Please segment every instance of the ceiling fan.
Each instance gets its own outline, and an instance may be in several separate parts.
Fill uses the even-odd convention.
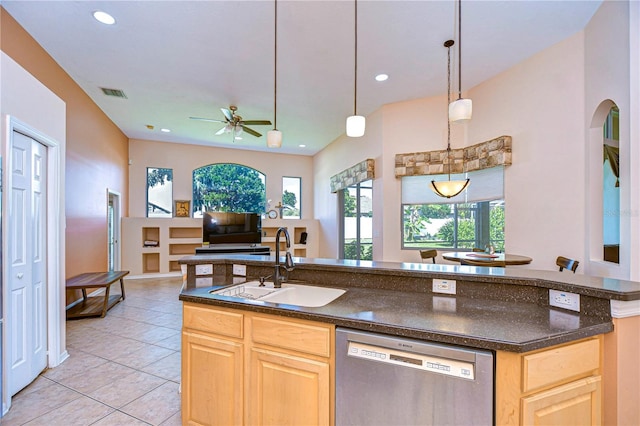
[[[271,121],[267,120],[244,120],[241,116],[236,114],[237,107],[232,105],[228,108],[219,108],[226,119],[222,120],[196,117],[188,117],[191,119],[204,121],[224,123],[225,125],[214,134],[216,135],[220,135],[224,133],[232,133],[234,142],[235,140],[243,139],[240,135],[245,132],[256,137],[262,136],[262,134],[246,126],[249,125],[272,125]]]

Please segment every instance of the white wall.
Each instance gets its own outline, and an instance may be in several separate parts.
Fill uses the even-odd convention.
[[[3,336],[6,340],[8,305],[11,299],[8,295],[8,248],[10,243],[7,239],[8,197],[9,192],[6,188],[8,171],[7,151],[9,146],[10,131],[7,117],[11,116],[34,132],[31,136],[44,138],[57,145],[48,149],[48,178],[47,189],[49,196],[46,207],[48,212],[47,233],[47,287],[48,367],[55,367],[66,358],[65,315],[64,285],[65,279],[65,239],[64,235],[65,217],[64,207],[65,203],[64,179],[66,135],[66,107],[62,100],[3,52],[0,52],[0,107],[2,135],[1,151],[3,175],[2,182],[2,215],[3,219],[2,262],[3,312],[5,316]],[[2,389],[7,390],[7,364],[3,365]],[[5,410],[10,403],[9,396],[5,394],[0,396]],[[2,344],[3,351],[8,351],[13,349]]]
[[[505,134],[513,136],[513,165],[506,169],[505,197],[507,206],[506,245],[509,252],[528,255],[534,258],[531,268],[553,269],[557,254],[581,258],[584,248],[584,215],[579,213],[585,201],[582,193],[566,194],[565,186],[580,187],[584,183],[583,122],[583,37],[580,33],[540,53],[492,79],[472,89],[469,94],[474,102],[474,118],[468,125],[452,125],[451,143],[453,148],[479,143]],[[374,197],[382,193],[381,199],[374,199],[374,222],[382,218],[381,239],[375,249],[382,249],[382,255],[374,258],[392,261],[419,261],[415,250],[401,250],[401,185],[394,175],[395,154],[442,149],[446,147],[447,100],[445,96],[429,98],[387,105],[367,120],[367,136],[372,128],[382,128],[381,150],[340,139],[315,157],[316,206],[324,206],[319,193],[330,176],[371,155],[379,155],[374,184]],[[331,229],[336,207],[332,206],[333,211],[318,211],[323,228]],[[557,238],[558,235],[570,235],[570,238]],[[325,253],[333,253],[330,246]]]
[[[173,168],[173,199],[192,200],[192,174],[194,169],[214,163],[236,163],[255,168],[266,176],[267,199],[271,199],[274,207],[282,198],[282,176],[302,177],[301,199],[302,203],[302,219],[312,219],[314,214],[313,179],[313,157],[264,152],[219,148],[182,144],[176,144],[153,141],[132,139],[129,146],[130,163],[129,178],[130,200],[129,217],[146,217],[146,167]]]
[[[585,253],[585,271],[591,274],[629,279],[633,262],[637,278],[640,237],[636,233],[632,236],[631,228],[632,220],[638,230],[639,210],[632,208],[633,204],[638,205],[638,175],[632,176],[632,169],[637,169],[639,164],[637,134],[635,139],[630,139],[630,121],[638,121],[637,103],[635,113],[631,111],[630,96],[630,27],[636,27],[640,24],[636,14],[635,23],[630,24],[629,2],[605,1],[585,28],[585,128],[590,128],[585,136],[586,167],[588,171],[585,210],[587,214],[585,233],[588,237]],[[620,265],[603,261],[602,245],[603,241],[602,218],[602,134],[603,112],[608,112],[608,103],[600,112],[598,107],[609,100],[615,102],[620,111]],[[636,85],[636,99],[638,94]]]
[[[584,267],[579,272],[593,272],[608,276],[629,277],[629,270],[638,278],[640,266],[630,264],[629,259],[640,258],[640,196],[638,189],[640,158],[638,143],[639,125],[630,118],[640,116],[638,94],[640,84],[629,76],[639,77],[640,30],[638,4],[606,0],[584,30],[518,64],[505,72],[470,89],[468,95],[474,101],[474,118],[466,125],[452,125],[451,147],[467,146],[503,135],[513,136],[513,165],[505,169],[506,231],[506,248],[508,252],[532,256],[534,260],[528,267],[538,269],[555,269],[555,258],[560,255],[578,259]],[[321,256],[333,257],[337,256],[337,213],[336,196],[328,193],[329,177],[368,157],[376,157],[376,178],[374,182],[374,234],[379,238],[374,243],[374,259],[393,261],[418,261],[415,251],[401,249],[400,181],[394,177],[395,154],[446,148],[446,98],[441,96],[386,105],[367,119],[367,133],[362,140],[339,139],[314,157],[315,176],[316,216],[323,230]],[[610,97],[621,107],[621,180],[625,186],[622,190],[622,243],[627,249],[620,266],[596,269],[588,259],[596,253],[602,258],[602,244],[596,244],[596,249],[588,250],[595,225],[601,232],[602,217],[593,217],[593,201],[590,197],[590,181],[596,181],[588,155],[602,168],[601,139],[594,152],[588,150],[591,118],[599,103]],[[373,131],[382,130],[381,140]],[[447,75],[442,75],[444,88]]]
[[[365,136],[358,138],[349,138],[344,135],[338,139],[314,156],[313,163],[314,176],[315,218],[320,222],[320,244],[319,257],[330,258],[337,258],[339,249],[338,232],[339,227],[338,216],[337,194],[331,193],[330,186],[330,177],[364,160],[371,158],[375,159],[375,178],[373,184],[373,204],[375,213],[373,221],[373,227],[374,259],[382,258],[378,251],[383,245],[381,226],[383,215],[378,206],[382,206],[382,186],[383,182],[380,178],[383,174],[384,164],[380,161],[382,153],[383,129],[382,115],[379,110],[367,118]]]

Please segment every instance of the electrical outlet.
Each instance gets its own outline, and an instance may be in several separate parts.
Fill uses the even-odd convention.
[[[238,276],[246,276],[246,265],[233,264],[233,275]]]
[[[580,296],[577,294],[568,292],[564,292],[550,289],[549,292],[549,304],[552,306],[566,309],[578,312],[580,311]]]
[[[456,295],[456,280],[433,279],[432,290],[435,293],[451,294]]]
[[[195,273],[197,276],[204,275],[212,275],[213,273],[213,264],[200,264],[195,266]]]

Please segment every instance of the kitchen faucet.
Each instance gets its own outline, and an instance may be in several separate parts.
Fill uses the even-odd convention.
[[[282,276],[280,272],[281,268],[280,261],[280,236],[283,232],[285,237],[286,243],[286,254],[284,267],[287,272],[289,272],[293,270],[295,266],[290,252],[289,253],[290,243],[290,237],[288,231],[286,227],[279,227],[276,233],[275,248],[275,268],[273,276],[274,288],[281,288],[281,286],[283,279],[286,281],[286,277]]]

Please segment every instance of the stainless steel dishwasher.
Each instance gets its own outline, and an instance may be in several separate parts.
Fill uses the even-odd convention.
[[[452,425],[461,426],[494,424],[494,355],[491,351],[469,349],[342,328],[338,328],[336,334],[336,425],[439,425]]]

